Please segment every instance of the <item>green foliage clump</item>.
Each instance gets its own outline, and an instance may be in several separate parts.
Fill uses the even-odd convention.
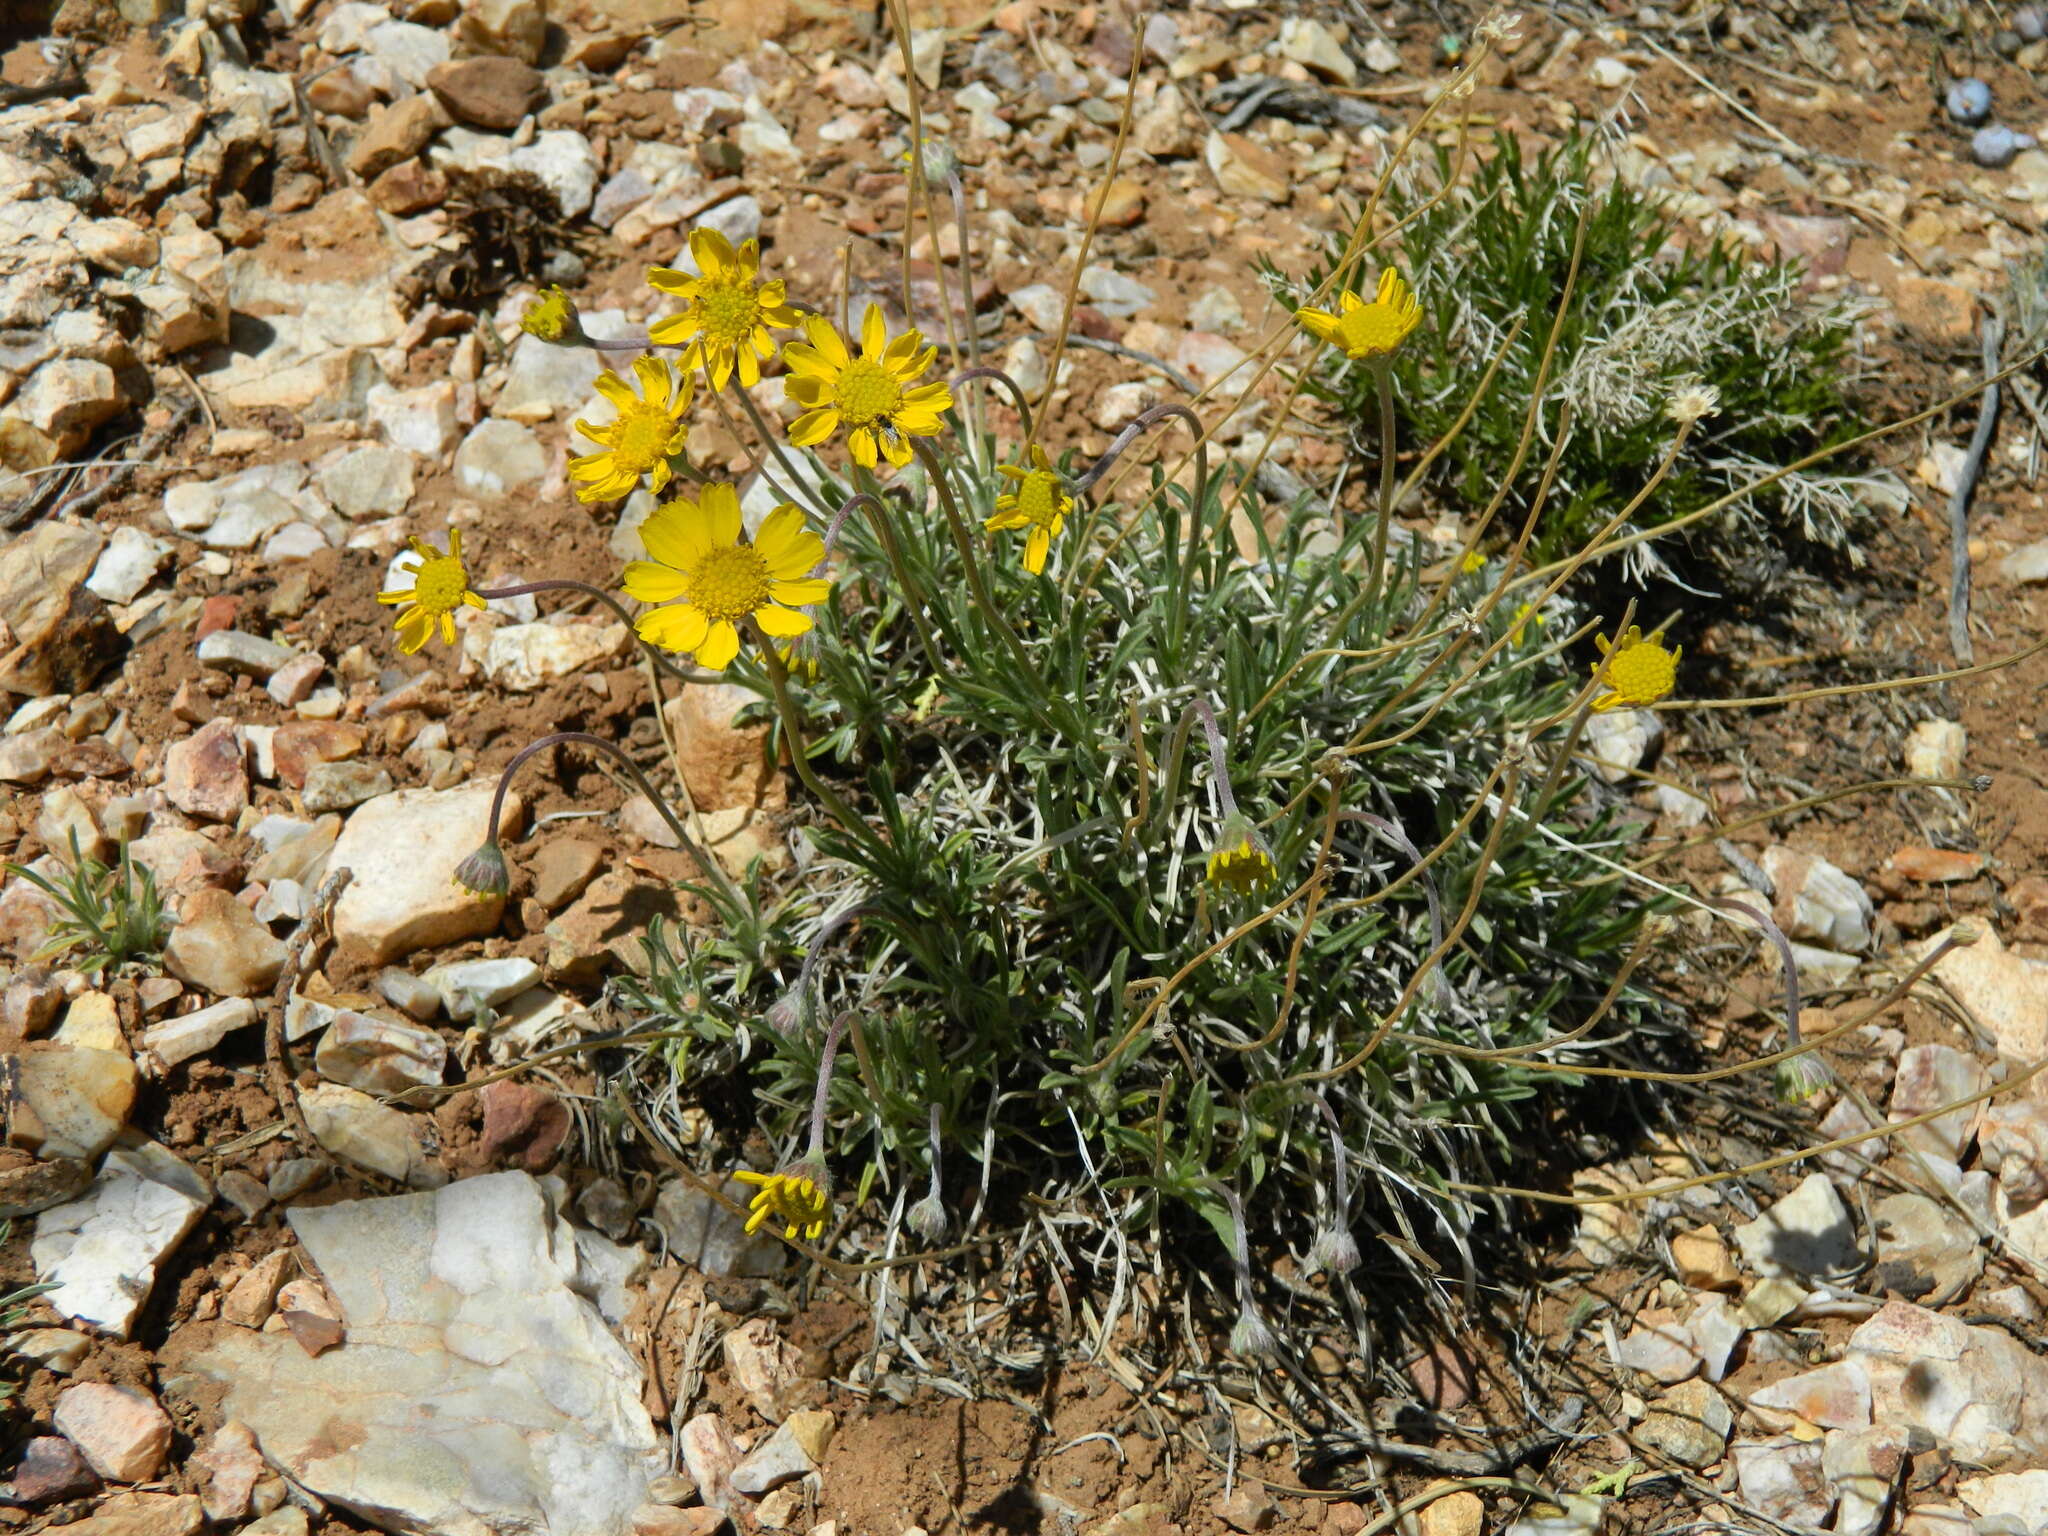
[[[82,854],[73,831],[68,871],[58,879],[10,861],[7,872],[36,886],[58,905],[61,914],[52,922],[49,936],[33,955],[35,962],[73,957],[71,964],[90,978],[128,966],[153,964],[159,959],[172,922],[161,901],[151,870],[133,864],[125,839],[112,866]]]
[[[1550,776],[1571,697],[1555,652],[1567,637],[1492,592],[1484,572],[1423,576],[1418,545],[1399,551],[1376,583],[1369,518],[1335,538],[1313,505],[1267,506],[1233,473],[1185,489],[1155,468],[1128,499],[1076,512],[1044,576],[1023,570],[1019,540],[978,541],[995,608],[1015,630],[1016,648],[990,622],[921,475],[887,504],[901,571],[862,518],[847,521],[835,551],[839,583],[808,646],[816,677],[794,687],[812,764],[859,808],[859,825],[813,822],[803,882],[778,912],[728,911],[718,939],[671,929],[653,937],[648,977],[626,983],[629,1012],[683,1029],[686,1098],[751,1071],[778,1135],[802,1138],[826,1019],[850,1011],[855,1023],[829,1098],[835,1182],[917,1197],[933,1156],[929,1111],[937,1105],[949,1208],[960,1218],[989,1200],[1014,1221],[1024,1191],[1131,1234],[1197,1217],[1224,1231],[1228,1192],[1241,1192],[1255,1223],[1302,1246],[1342,1224],[1328,1112],[1346,1143],[1361,1221],[1395,1233],[1463,1234],[1470,1206],[1441,1185],[1512,1163],[1545,1117],[1525,1102],[1561,1079],[1525,1064],[1446,1053],[1520,1046],[1549,1067],[1604,1057],[1640,1005],[1589,1037],[1553,1048],[1540,1043],[1585,1021],[1617,976],[1642,919],[1607,866],[1629,834],[1579,810],[1573,773]],[[1205,882],[1205,859],[1224,823],[1194,702],[1211,703],[1226,741],[1233,798],[1275,855],[1277,879],[1252,894],[1226,894]],[[995,443],[938,456],[970,524],[993,513]],[[771,695],[757,652],[727,675]],[[1424,967],[1441,933],[1453,939],[1439,965]]]
[[[1520,442],[1585,214],[1580,264],[1552,358],[1531,468],[1551,453],[1562,407],[1569,407],[1569,432],[1531,551],[1540,562],[1566,557],[1650,482],[1672,443],[1666,409],[1677,390],[1696,382],[1718,393],[1718,412],[1701,422],[1666,478],[1633,518],[1635,527],[1658,528],[1746,485],[1772,469],[1853,436],[1864,426],[1847,391],[1856,374],[1853,304],[1804,295],[1802,263],[1737,254],[1724,243],[1688,244],[1670,207],[1616,175],[1600,186],[1594,136],[1580,129],[1531,160],[1512,133],[1497,133],[1462,177],[1453,151],[1439,148],[1432,171],[1397,174],[1384,200],[1385,223],[1399,227],[1399,261],[1426,312],[1424,323],[1394,361],[1396,403],[1410,444],[1431,444],[1452,429],[1496,356],[1502,360],[1491,388],[1441,459],[1440,479],[1453,502],[1475,509],[1489,504]],[[1891,503],[1892,488],[1877,478],[1817,469],[1787,476],[1657,546],[1678,575],[1754,595],[1786,569],[1808,567],[1823,549],[1858,561],[1857,538],[1874,502]],[[1326,348],[1308,387],[1348,414],[1369,446],[1377,427],[1372,373]],[[1506,538],[1526,515],[1538,476],[1526,473],[1502,508]],[[1325,265],[1297,288],[1269,269],[1276,292],[1296,301],[1328,274]]]

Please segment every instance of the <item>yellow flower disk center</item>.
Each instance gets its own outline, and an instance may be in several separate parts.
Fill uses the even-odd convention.
[[[645,472],[666,457],[669,444],[675,433],[676,424],[663,408],[643,401],[637,401],[621,409],[612,454],[620,466],[630,471]]]
[[[1660,645],[1644,643],[1617,650],[1611,658],[1608,673],[1609,684],[1615,693],[1631,704],[1655,703],[1675,687],[1676,659]]]
[[[1048,470],[1035,470],[1019,483],[1016,498],[1018,512],[1035,525],[1049,528],[1062,515],[1060,481],[1056,474]]]
[[[712,619],[735,622],[753,613],[769,600],[770,573],[766,560],[751,547],[735,545],[710,551],[690,570],[685,600]]]
[[[836,385],[837,404],[850,425],[863,426],[887,419],[900,407],[903,395],[901,383],[896,376],[878,362],[867,358],[852,360],[840,373]]]
[[[751,282],[729,281],[701,284],[696,295],[702,331],[709,340],[721,346],[737,346],[750,338],[759,321],[758,291]]]
[[[423,560],[417,571],[412,601],[427,612],[437,614],[451,611],[459,605],[467,588],[467,577],[461,560],[450,556]]]
[[[1337,326],[1337,340],[1347,353],[1355,357],[1375,355],[1393,351],[1403,339],[1405,332],[1397,313],[1391,306],[1374,302],[1343,315]]]

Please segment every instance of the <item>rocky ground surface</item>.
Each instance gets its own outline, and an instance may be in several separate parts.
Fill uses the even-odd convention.
[[[160,973],[104,981],[30,963],[55,910],[31,881],[0,886],[9,1279],[43,1285],[6,1338],[10,1437],[0,1524],[112,1536],[367,1529],[655,1536],[750,1532],[1361,1530],[1429,1483],[1427,1457],[1310,1497],[1276,1408],[1076,1365],[1009,1397],[916,1393],[863,1354],[868,1318],[830,1288],[792,1308],[777,1245],[751,1240],[693,1181],[619,1166],[578,1061],[494,1074],[615,1022],[591,1010],[688,867],[645,802],[566,760],[522,783],[512,897],[479,903],[450,880],[481,836],[497,768],[543,729],[595,729],[660,754],[646,682],[611,615],[508,600],[467,615],[458,648],[404,660],[376,603],[408,538],[463,532],[484,581],[613,577],[636,522],[574,501],[562,465],[600,363],[517,334],[516,314],[541,280],[567,283],[599,337],[645,325],[645,265],[673,262],[694,224],[761,239],[796,294],[880,293],[899,272],[907,98],[902,56],[872,14],[782,0],[675,7],[644,0],[67,1],[15,26],[0,74],[0,836],[10,857],[50,876],[124,842],[178,916]],[[1586,1382],[1580,1421],[1538,1467],[1567,1508],[1487,1485],[1441,1495],[1402,1525],[1435,1536],[1677,1528],[2028,1536],[2048,1530],[2048,1092],[2030,1084],[1779,1172],[1595,1208],[1545,1257],[1524,1345]],[[1111,6],[950,1],[913,12],[912,66],[974,189],[976,304],[1000,358],[1089,451],[1157,398],[1224,379],[1277,319],[1252,264],[1300,265],[1429,94],[1452,36],[1435,6],[1171,8],[1131,28]],[[1704,894],[1757,891],[1792,938],[1840,1077],[1773,1134],[1676,1128],[1661,1145],[1580,1175],[1583,1192],[1670,1183],[1983,1094],[2048,1060],[2048,833],[2033,707],[2048,668],[2030,661],[1904,709],[1873,700],[1804,706],[1739,726],[1607,716],[1614,781],[1655,751],[1665,786],[1629,792],[1671,837],[1853,779],[1993,774],[1989,792],[1902,796],[1735,837],[1735,868],[1702,846],[1684,872]],[[1619,172],[1676,198],[1692,233],[1804,255],[1818,284],[1871,295],[1867,340],[1902,411],[1974,375],[1981,302],[2048,221],[2048,153],[1971,141],[1928,83],[1965,67],[1917,10],[1785,5],[1529,10],[1519,48],[1487,65],[1471,112],[1541,142],[1573,119],[1627,113]],[[1968,412],[1886,450],[1923,492],[1836,619],[1835,649],[1942,665],[1942,508]],[[666,708],[678,768],[721,861],[787,857],[784,791],[727,689],[695,688]],[[1980,650],[1997,655],[2048,633],[2048,546],[2030,422],[2009,416],[1978,510]],[[1696,963],[1692,999],[1709,1049],[1751,1050],[1772,1026],[1770,953],[1724,940]],[[1481,1339],[1405,1363],[1441,1434],[1528,1421]],[[1315,482],[1341,461],[1342,432],[1252,400],[1220,437]],[[1063,276],[1114,145],[1136,54],[1130,154],[1107,188],[1072,355],[1047,377]],[[1981,38],[1997,125],[2042,130],[2038,41]],[[1733,618],[1699,649],[1767,683],[1817,659]],[[1976,926],[1892,1009],[1863,1008],[1963,921]],[[922,237],[912,299],[937,315],[934,264],[960,252]],[[736,442],[700,423],[692,455],[735,463]],[[706,1167],[740,1159],[697,1111]],[[352,873],[326,924],[306,923],[336,872]]]

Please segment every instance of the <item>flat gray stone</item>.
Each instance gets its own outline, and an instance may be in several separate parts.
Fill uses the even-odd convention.
[[[211,1191],[200,1176],[165,1149],[146,1143],[109,1151],[91,1188],[80,1198],[39,1214],[30,1250],[38,1280],[57,1286],[40,1299],[61,1314],[119,1338],[126,1339],[152,1290],[160,1263],[179,1245],[211,1203]]]
[[[1826,1174],[1814,1173],[1755,1220],[1736,1227],[1733,1236],[1753,1271],[1767,1278],[1783,1276],[1840,1276],[1854,1271],[1861,1262],[1856,1236],[1846,1207]]]
[[[189,1362],[185,1392],[206,1381],[224,1389],[219,1412],[252,1428],[266,1458],[308,1489],[384,1529],[437,1536],[627,1536],[632,1510],[646,1502],[648,1483],[667,1469],[662,1441],[642,1404],[641,1369],[588,1302],[573,1292],[577,1255],[568,1228],[550,1207],[542,1185],[524,1173],[501,1173],[464,1181],[436,1192],[291,1210],[288,1217],[304,1252],[343,1311],[344,1345],[311,1358],[287,1335],[230,1330]]]

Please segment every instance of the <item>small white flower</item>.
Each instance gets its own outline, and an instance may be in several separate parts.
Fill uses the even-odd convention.
[[[1670,419],[1682,426],[1691,426],[1705,417],[1717,414],[1719,409],[1718,391],[1695,379],[1682,381],[1674,391],[1665,411]]]

